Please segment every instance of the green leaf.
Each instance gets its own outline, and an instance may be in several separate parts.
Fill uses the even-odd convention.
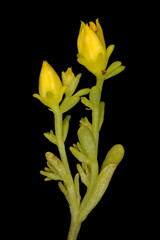
[[[83,117],[85,118],[81,118],[80,121],[80,126],[85,126],[89,128],[91,131],[92,129],[92,125],[89,121],[87,117]]]
[[[115,145],[110,149],[106,155],[106,156],[103,162],[101,167],[101,171],[109,164],[114,164],[118,165],[120,163],[124,156],[124,148],[121,144],[117,144]]]
[[[66,112],[72,108],[77,104],[80,99],[80,97],[78,96],[73,96],[69,97],[66,97],[62,102],[60,106],[60,109],[62,113]]]
[[[87,186],[88,186],[89,182],[89,180],[82,167],[80,164],[77,164],[77,169],[80,175],[82,183]]]
[[[90,89],[89,88],[85,88],[83,89],[82,89],[75,93],[74,96],[78,96],[87,95],[90,91]]]
[[[71,115],[68,115],[64,118],[62,128],[63,138],[64,143],[65,141],[68,133],[69,127],[69,122],[71,118]]]
[[[68,87],[65,93],[66,93],[67,96],[69,96],[73,95],[78,85],[82,74],[80,72],[71,82],[69,87],[68,85]]]
[[[105,102],[101,101],[100,103],[99,110],[99,130],[100,130],[104,120],[105,106]]]
[[[94,161],[95,160],[97,155],[96,148],[96,144],[92,133],[89,128],[85,126],[81,126],[78,131],[78,135],[79,141],[83,150],[83,151],[87,156],[90,160]]]
[[[119,61],[116,61],[114,62],[107,68],[105,80],[110,78],[118,74],[124,70],[125,68],[126,67],[120,64],[123,64]]]
[[[54,144],[57,144],[56,136],[55,135],[51,129],[50,132],[47,132],[43,134],[48,140]]]
[[[81,97],[81,101],[84,105],[90,109],[93,109],[93,106],[90,100],[89,100],[85,97]]]
[[[112,72],[117,68],[120,66],[121,66],[122,63],[120,61],[116,61],[112,63],[107,69],[107,75],[108,75]]]
[[[116,164],[109,164],[101,171],[96,180],[95,185],[91,194],[90,197],[86,203],[83,207],[79,215],[78,221],[81,222],[85,220],[88,215],[92,210],[98,203],[101,199],[105,192],[108,186],[114,172],[116,168]]]
[[[63,164],[61,160],[54,155],[54,154],[50,152],[46,152],[45,155],[47,160],[56,170],[59,175],[63,178],[66,176],[66,172]]]
[[[66,199],[68,202],[69,204],[69,199],[68,192],[66,188],[63,184],[62,182],[58,182],[58,185],[61,191],[64,195],[66,198]]]
[[[79,173],[77,173],[74,178],[75,189],[78,205],[80,203],[81,197],[80,192],[79,179]]]
[[[43,175],[47,177],[47,179],[54,180],[62,180],[62,177],[58,174],[52,172],[48,172],[47,170],[47,172],[42,170],[39,172]]]
[[[71,147],[69,148],[73,155],[81,162],[83,162],[88,163],[89,161],[87,157],[84,153],[81,152],[77,149],[73,147]]]
[[[90,91],[89,98],[91,102],[95,107],[99,107],[99,104],[101,96],[100,90],[98,86],[93,86],[95,87],[92,87]]]
[[[56,169],[54,169],[56,168],[52,166],[54,165],[51,165],[47,160],[47,165],[49,170],[54,173],[58,173]],[[45,170],[46,170],[46,169],[45,168]]]

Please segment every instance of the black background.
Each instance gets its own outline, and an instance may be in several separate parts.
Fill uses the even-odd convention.
[[[11,172],[11,177],[4,176],[8,179],[5,191],[7,198],[7,215],[4,220],[14,236],[22,238],[31,236],[36,239],[40,237],[65,240],[69,229],[70,217],[68,204],[59,189],[56,181],[44,182],[44,177],[38,172],[45,167],[46,163],[44,155],[46,151],[57,151],[56,147],[43,137],[43,133],[53,128],[53,115],[45,106],[31,95],[38,92],[38,79],[43,59],[47,60],[59,75],[70,66],[75,74],[82,72],[82,77],[78,88],[94,86],[95,82],[95,77],[76,61],[77,47],[76,43],[81,20],[85,22],[94,21],[98,17],[103,30],[106,41],[106,45],[115,44],[115,49],[110,59],[110,63],[117,60],[121,61],[127,67],[123,72],[105,82],[102,95],[102,99],[106,104],[105,120],[100,135],[99,162],[102,162],[108,150],[116,143],[121,143],[125,149],[125,157],[118,167],[103,198],[83,223],[79,234],[78,239],[91,239],[97,235],[99,239],[120,237],[126,240],[140,228],[133,220],[136,213],[135,206],[140,207],[142,203],[137,195],[137,179],[138,173],[135,164],[135,150],[138,143],[134,140],[137,118],[135,104],[133,100],[135,84],[130,73],[130,63],[129,59],[131,26],[131,7],[124,4],[106,4],[99,2],[96,6],[88,3],[88,8],[80,3],[76,5],[68,4],[60,6],[49,3],[37,6],[27,5],[19,6],[19,10],[13,11],[12,15],[6,14],[6,22],[4,44],[6,63],[4,69],[5,73],[8,78],[6,82],[8,86],[9,116],[5,119],[9,131],[7,140],[11,145],[7,153],[8,159],[7,163]],[[78,105],[69,112],[72,116],[70,123],[70,129],[66,144],[67,148],[78,140],[76,134],[80,117],[91,115],[80,102]],[[73,173],[77,162],[68,151],[71,166]],[[142,215],[139,211],[139,221]],[[133,36],[136,30],[132,29]]]

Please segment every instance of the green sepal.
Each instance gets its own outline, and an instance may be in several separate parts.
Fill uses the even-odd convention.
[[[87,156],[90,160],[95,160],[96,158],[97,153],[96,150],[96,144],[92,133],[88,127],[84,126],[80,126],[80,128],[78,130],[78,135],[79,141],[81,145],[83,151]]]
[[[101,171],[109,164],[114,164],[118,165],[120,163],[124,156],[124,148],[121,144],[117,144],[115,145],[110,149],[106,155],[106,156],[103,162],[101,167]]]
[[[94,107],[99,107],[99,104],[101,96],[100,90],[98,86],[93,86],[95,87],[92,87],[90,91],[89,98]]]
[[[66,112],[72,108],[77,104],[80,99],[80,97],[78,96],[73,96],[69,97],[66,97],[62,102],[60,106],[60,109],[62,113]]]
[[[71,118],[71,115],[68,115],[64,118],[62,127],[63,141],[65,142],[68,132],[69,128],[69,122]]]
[[[101,199],[105,192],[108,186],[114,172],[116,168],[116,164],[109,164],[101,171],[97,178],[92,192],[89,199],[88,200],[81,210],[79,216],[78,221],[81,222],[85,220],[88,215],[92,210],[98,203]]]

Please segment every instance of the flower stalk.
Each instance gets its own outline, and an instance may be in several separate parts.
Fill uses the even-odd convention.
[[[78,204],[76,195],[74,182],[72,177],[70,168],[68,162],[65,146],[63,139],[62,124],[62,114],[58,106],[55,110],[54,108],[55,129],[55,133],[57,137],[57,145],[60,155],[60,157],[65,169],[65,173],[64,182],[67,192],[68,198],[68,202],[70,207],[71,217],[71,223],[68,235],[68,240],[75,240],[77,237],[80,227],[81,224],[77,222],[77,218],[79,209],[79,204]]]

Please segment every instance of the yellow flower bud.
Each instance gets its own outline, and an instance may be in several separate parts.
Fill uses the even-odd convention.
[[[40,74],[39,81],[39,93],[41,96],[42,97],[46,97],[47,92],[52,92],[56,95],[59,94],[60,89],[62,88],[62,84],[60,79],[59,77],[53,68],[49,65],[47,61],[43,61],[43,62]]]
[[[83,22],[81,22],[80,30],[79,33],[77,41],[78,52],[77,56],[77,60],[80,64],[84,65],[87,69],[95,75],[97,76],[102,75],[104,75],[106,71],[105,72],[108,62],[109,58],[114,48],[114,44],[109,46],[109,52],[107,47],[107,50],[102,29],[98,19],[96,19],[96,23],[92,22],[92,21],[87,24]]]
[[[62,71],[62,79],[63,85],[70,86],[70,85],[72,81],[75,77],[74,73],[73,72],[71,67],[69,67],[66,72]]]
[[[66,85],[66,89],[65,93],[67,97],[71,96],[75,91],[77,87],[80,80],[81,75],[79,72],[79,74],[75,76],[75,74],[73,72],[71,67],[68,67],[68,68],[66,72],[62,71],[62,82],[65,87]]]
[[[47,106],[52,108],[54,106],[59,104],[62,99],[63,95],[65,91],[66,87],[62,85],[62,83],[59,77],[55,71],[52,67],[47,61],[43,61],[43,62],[39,78],[39,94],[33,94],[34,97],[38,98],[41,102]]]

